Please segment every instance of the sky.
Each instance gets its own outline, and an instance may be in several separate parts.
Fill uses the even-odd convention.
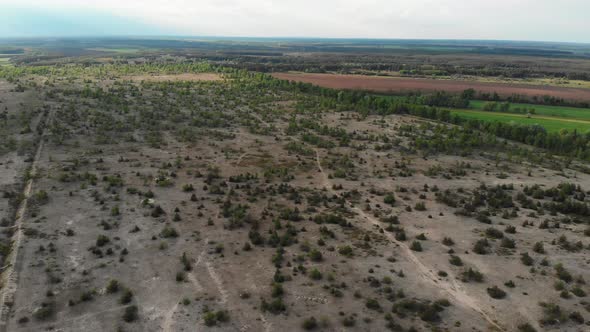
[[[590,42],[590,0],[343,0],[168,0],[164,1],[148,0],[104,0],[96,1],[74,0],[0,0],[0,37],[66,36],[155,35],[266,37],[384,38],[435,39],[476,39]]]

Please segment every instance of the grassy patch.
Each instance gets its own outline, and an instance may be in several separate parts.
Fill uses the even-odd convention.
[[[554,117],[571,119],[590,120],[590,109],[570,107],[558,106],[536,105],[531,104],[511,103],[509,111],[515,112],[519,109],[534,109],[536,115],[546,117]],[[482,110],[486,102],[487,101],[473,100],[470,103],[470,107],[476,110]]]
[[[562,129],[566,129],[571,131],[576,130],[583,132],[590,131],[590,120],[569,119],[539,115],[533,115],[530,118],[523,114],[502,113],[496,112],[489,112],[473,110],[451,110],[451,114],[456,114],[463,118],[487,121],[509,122],[527,125],[540,125],[550,132],[557,132]]]

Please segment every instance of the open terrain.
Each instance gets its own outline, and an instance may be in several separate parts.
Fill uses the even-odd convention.
[[[582,108],[512,103],[502,112],[483,111],[487,102],[475,101],[463,91],[472,85],[443,80],[291,73],[270,75],[245,69],[254,58],[195,59],[193,52],[128,54],[128,45],[119,45],[122,57],[59,57],[19,58],[12,67],[0,67],[0,309],[0,331],[483,331],[587,331],[590,325],[590,259],[590,135],[590,121]],[[476,83],[493,90],[499,87],[539,93],[568,89]],[[401,94],[395,98],[359,91],[364,89]],[[303,79],[329,88],[294,83]],[[114,45],[88,47],[102,53]],[[400,95],[424,87],[423,94]],[[449,91],[443,94],[429,94],[440,89]]]

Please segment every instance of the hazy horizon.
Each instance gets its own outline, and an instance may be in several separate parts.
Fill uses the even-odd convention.
[[[163,3],[153,0],[107,1],[37,0],[0,0],[3,9],[0,15],[3,25],[0,38],[19,37],[123,37],[127,36],[144,37],[283,38],[348,39],[394,39],[522,41],[590,43],[590,21],[586,18],[590,9],[590,2],[578,0],[567,0],[562,2],[525,0],[466,3],[460,0],[396,0],[392,1],[372,0],[361,2],[348,0],[340,1],[331,0],[319,2],[304,0],[298,2],[259,0],[244,1],[234,0],[201,1],[173,0]]]

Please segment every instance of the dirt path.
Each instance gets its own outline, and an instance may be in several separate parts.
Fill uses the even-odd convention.
[[[241,163],[244,157],[245,158],[248,154],[248,152],[244,152],[244,153],[240,155],[235,164],[235,166],[239,166]]]
[[[181,300],[180,298],[171,309],[167,311],[164,317],[164,321],[162,327],[162,332],[173,332],[172,327],[174,323],[174,314],[178,308],[178,305]],[[191,283],[196,292],[203,292],[204,288],[193,273],[194,269],[187,274],[188,279]],[[196,268],[201,262],[207,250],[208,249],[204,248],[199,255],[193,267]],[[193,326],[194,331],[198,331],[198,325]],[[207,237],[204,241],[204,243],[208,243],[209,239]]]
[[[37,174],[39,161],[44,147],[44,138],[47,134],[47,127],[46,125],[39,141],[37,148],[30,170],[28,179],[23,192],[23,199],[17,211],[14,227],[16,228],[12,238],[12,250],[7,260],[8,262],[7,267],[2,276],[3,286],[0,296],[0,332],[7,331],[8,320],[18,286],[18,275],[23,264],[20,249],[23,236],[23,226],[27,212],[28,201],[32,194],[33,189],[34,179]],[[50,123],[53,117],[53,111],[51,111],[45,118],[44,123]],[[41,120],[38,125],[44,125]]]
[[[178,307],[178,302],[176,302],[176,304],[166,313],[163,324],[162,329],[163,332],[173,332],[172,327],[174,320],[173,316],[176,311]],[[197,326],[194,326],[196,331]]]
[[[500,331],[505,331],[505,329],[496,323],[494,319],[482,309],[475,299],[466,294],[464,289],[456,282],[456,278],[450,274],[448,283],[443,282],[439,282],[438,277],[427,266],[423,264],[410,248],[404,243],[396,240],[392,234],[385,232],[384,235],[391,241],[401,247],[405,255],[418,269],[420,279],[430,284],[443,291],[453,298],[458,303],[463,306],[471,309],[477,312],[494,328]],[[315,148],[317,166],[322,175],[322,186],[335,195],[339,194],[332,189],[332,184],[323,169],[320,158],[319,151]],[[351,205],[351,209],[375,226],[381,227],[381,223],[373,217],[367,214],[361,209],[353,205],[349,202]]]
[[[226,304],[228,299],[228,292],[223,283],[220,277],[212,265],[208,260],[207,262],[205,262],[207,269],[209,275],[216,285],[219,292],[221,296],[221,302],[222,304]]]

